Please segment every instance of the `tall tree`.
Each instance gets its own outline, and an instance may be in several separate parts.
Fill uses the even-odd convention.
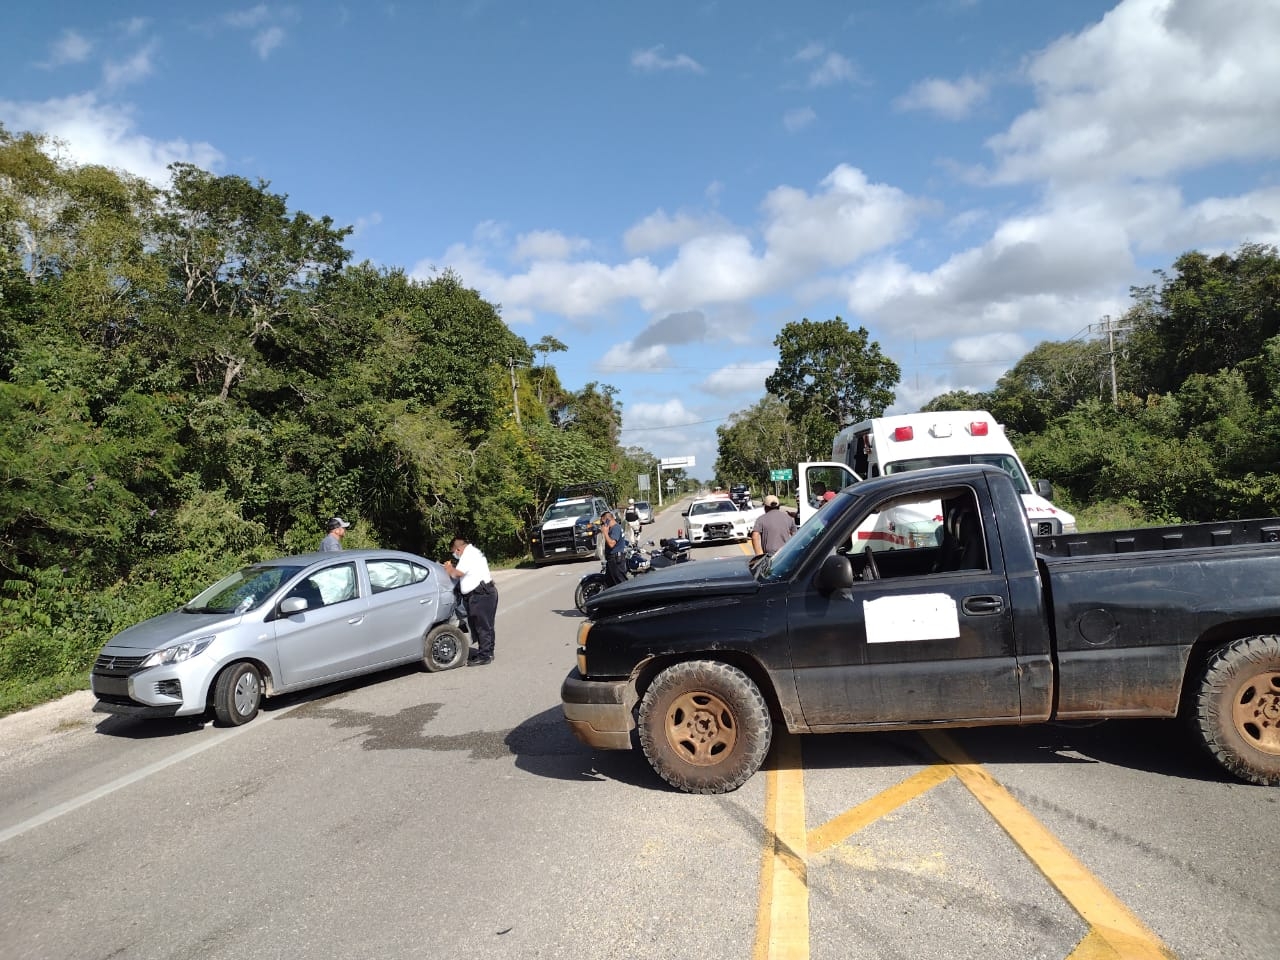
[[[900,369],[896,363],[884,356],[878,343],[871,340],[864,326],[852,331],[839,316],[831,320],[816,322],[805,319],[785,325],[774,341],[780,352],[778,367],[765,381],[766,389],[787,405],[790,420],[804,431],[808,454],[815,456],[827,452],[836,433],[845,425],[880,415],[894,400],[894,388],[900,380]]]
[[[791,467],[806,458],[805,439],[800,430],[789,420],[787,406],[771,394],[767,394],[752,407],[732,414],[727,422],[717,428],[718,448],[715,475],[722,484],[740,481],[761,485],[767,480],[772,469]]]

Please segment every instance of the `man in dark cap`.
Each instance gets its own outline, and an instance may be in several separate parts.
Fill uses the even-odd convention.
[[[342,551],[341,539],[351,524],[340,517],[332,517],[326,525],[327,533],[322,540],[319,547],[320,552]]]

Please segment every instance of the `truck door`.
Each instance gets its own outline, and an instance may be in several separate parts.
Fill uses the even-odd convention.
[[[846,509],[828,522],[838,524],[839,540],[825,552],[849,564],[856,578],[851,588],[824,594],[812,574],[796,578],[788,598],[788,636],[797,691],[806,722],[812,728],[978,719],[1015,719],[1020,713],[1019,685],[1010,597],[993,518],[981,515],[977,494],[970,486],[931,490],[868,506],[839,500],[826,509]],[[856,533],[870,524],[895,532],[895,537],[866,541]]]
[[[797,496],[799,511],[798,521],[801,525],[822,506],[824,492],[829,491],[837,492],[845,486],[863,479],[845,464],[832,461],[830,462],[804,462],[799,464],[797,483]]]

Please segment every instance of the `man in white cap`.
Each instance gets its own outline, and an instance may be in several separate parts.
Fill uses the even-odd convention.
[[[340,517],[332,517],[327,524],[327,534],[322,540],[319,547],[320,552],[342,551],[341,539],[351,524]]]
[[[788,512],[780,509],[780,500],[770,493],[763,500],[764,511],[752,527],[751,538],[754,554],[758,556],[775,554],[795,533],[797,528],[794,517]]]

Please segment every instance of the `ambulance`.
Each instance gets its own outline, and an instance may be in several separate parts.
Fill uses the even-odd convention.
[[[802,463],[798,480],[801,523],[821,505],[821,490],[836,490],[859,479],[915,469],[956,464],[989,464],[1001,468],[1011,476],[1023,502],[1032,536],[1050,536],[1076,532],[1075,517],[1051,503],[1052,487],[1046,480],[1030,481],[1022,463],[1005,434],[1004,428],[986,410],[918,413],[870,419],[843,429],[833,440],[833,461]]]

